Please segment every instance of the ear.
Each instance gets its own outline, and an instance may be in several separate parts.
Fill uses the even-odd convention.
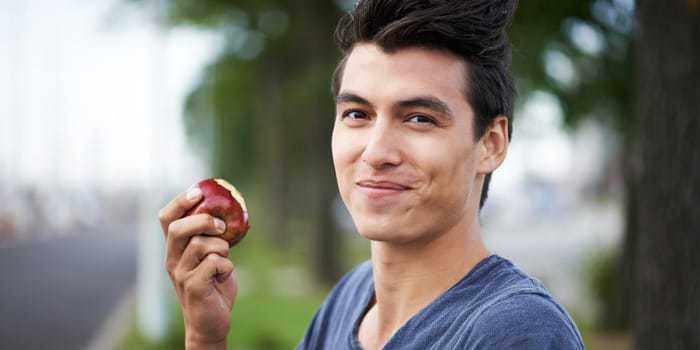
[[[485,132],[479,141],[480,153],[477,168],[478,173],[488,174],[497,169],[504,160],[506,156],[509,143],[508,124],[508,119],[502,115],[498,115],[493,121],[491,125]]]

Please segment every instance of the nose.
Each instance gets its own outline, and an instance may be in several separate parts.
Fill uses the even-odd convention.
[[[395,130],[386,122],[378,122],[367,132],[369,133],[366,145],[361,158],[364,162],[374,169],[379,170],[401,164],[402,159],[400,149],[400,139]],[[377,119],[382,121],[382,118]]]

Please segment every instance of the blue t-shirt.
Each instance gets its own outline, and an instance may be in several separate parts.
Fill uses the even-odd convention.
[[[497,255],[492,255],[480,262],[459,282],[407,321],[387,342],[384,349],[436,349],[584,349],[580,334],[576,326],[562,306],[556,302],[540,282],[530,277],[507,260]],[[332,291],[314,317],[304,338],[296,349],[362,349],[358,336],[359,325],[374,295],[374,285],[370,261],[360,265],[343,277]]]

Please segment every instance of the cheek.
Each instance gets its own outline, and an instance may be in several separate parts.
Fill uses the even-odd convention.
[[[473,157],[470,148],[460,144],[451,144],[443,143],[439,148],[436,146],[432,149],[441,149],[442,151],[433,153],[432,157],[426,157],[423,163],[428,164],[427,171],[431,183],[432,201],[431,205],[437,206],[442,208],[447,207],[460,207],[469,195],[471,181],[473,170]]]
[[[339,152],[338,137],[337,126],[337,122],[333,129],[331,139],[331,145],[332,157],[336,173],[337,175],[339,170],[338,168],[339,156],[340,158]]]
[[[475,174],[475,167],[473,154],[471,149],[463,149],[459,151],[460,157],[453,160],[449,171],[452,175],[449,180],[450,182],[449,187],[453,189],[452,193],[447,194],[451,196],[452,201],[451,205],[460,208],[467,205],[473,189]]]
[[[343,191],[343,185],[349,181],[352,181],[353,154],[354,154],[353,144],[349,142],[350,138],[347,134],[347,130],[343,130],[343,127],[336,124],[333,130],[331,144],[333,161],[337,179],[341,192]]]

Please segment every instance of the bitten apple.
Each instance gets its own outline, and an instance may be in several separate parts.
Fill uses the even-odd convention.
[[[200,181],[197,185],[202,192],[203,198],[196,206],[192,208],[185,214],[186,216],[195,214],[204,213],[220,218],[226,223],[226,230],[222,236],[229,244],[232,247],[242,240],[250,227],[248,221],[248,214],[245,202],[239,191],[233,185],[222,179],[211,178]]]

